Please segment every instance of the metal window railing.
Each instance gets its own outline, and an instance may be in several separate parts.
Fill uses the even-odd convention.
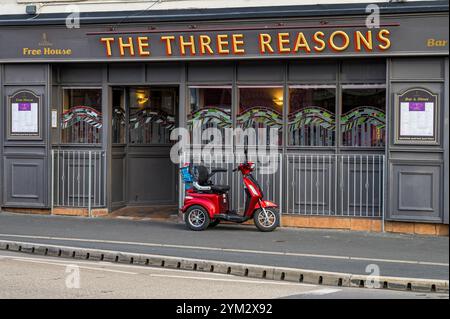
[[[286,214],[311,215],[383,218],[384,214],[384,177],[385,155],[348,155],[342,154],[322,155],[286,154],[286,161],[287,179],[286,184],[289,191],[286,193],[287,201]]]
[[[106,190],[105,167],[105,152],[92,150],[52,150],[52,189],[53,189],[51,202],[53,207],[64,207],[87,208],[90,216],[92,208],[106,207]]]
[[[309,216],[335,216],[365,218],[363,217],[384,219],[385,203],[385,156],[376,154],[334,154],[324,155],[296,153],[275,154],[271,161],[277,163],[277,169],[270,174],[264,174],[260,171],[263,166],[257,158],[250,155],[250,160],[257,163],[254,175],[263,189],[266,199],[274,201],[280,205],[280,211],[284,214],[289,214]],[[243,210],[245,198],[242,182],[239,176],[229,172],[244,159],[233,153],[214,157],[206,155],[183,153],[181,157],[181,163],[188,162],[201,163],[209,168],[221,166],[228,169],[229,173],[217,175],[214,179],[214,183],[232,185],[231,196],[231,201],[238,210]],[[184,199],[184,192],[180,192],[180,206]],[[181,183],[180,178],[180,189],[183,189]]]
[[[201,164],[205,166],[209,169],[216,167],[226,168],[228,172],[214,175],[211,181],[215,184],[231,185],[230,198],[230,202],[234,205],[231,205],[239,210],[243,210],[245,206],[245,196],[242,179],[238,172],[231,171],[244,161],[244,154],[226,153],[218,155],[183,153],[180,158],[180,164],[188,163]],[[282,179],[280,174],[282,162],[282,158],[281,154],[277,154],[265,156],[263,163],[259,157],[249,154],[249,161],[256,162],[256,167],[253,175],[260,185],[265,195],[265,199],[280,203],[282,194]],[[180,208],[184,200],[184,192],[180,191]],[[268,162],[275,166],[268,170]],[[183,190],[182,182],[180,177],[180,189]],[[267,171],[273,171],[268,174],[264,173]]]

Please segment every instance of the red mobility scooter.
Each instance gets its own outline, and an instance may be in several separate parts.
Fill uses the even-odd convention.
[[[181,169],[183,179],[186,185],[184,204],[181,210],[184,214],[184,219],[188,228],[195,231],[200,231],[217,225],[222,221],[228,221],[238,223],[242,223],[253,218],[255,226],[261,231],[266,232],[272,231],[279,226],[279,213],[277,209],[278,205],[272,202],[265,200],[262,190],[252,173],[255,167],[255,163],[247,161],[247,152],[245,152],[245,161],[232,171],[238,171],[242,174],[245,193],[246,193],[244,212],[240,213],[229,208],[229,194],[230,186],[226,185],[214,185],[211,181],[211,177],[218,173],[227,173],[226,169],[220,168],[212,169],[211,172],[203,165],[199,165],[185,164]]]

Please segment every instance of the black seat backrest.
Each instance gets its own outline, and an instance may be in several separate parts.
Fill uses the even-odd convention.
[[[199,165],[194,167],[194,176],[196,179],[199,185],[203,186],[207,186],[208,184],[209,177],[209,173],[208,169],[204,166],[203,165]]]

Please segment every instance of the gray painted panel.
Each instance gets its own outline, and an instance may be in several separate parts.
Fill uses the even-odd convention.
[[[176,184],[175,167],[168,156],[148,155],[135,156],[129,155],[128,170],[128,180],[131,181],[128,186],[128,203],[133,204],[176,204]]]
[[[113,206],[119,204],[126,202],[125,193],[125,182],[126,174],[125,176],[126,160],[125,153],[119,154],[112,154],[112,171],[113,173],[111,179],[112,187],[111,194]]]
[[[177,63],[155,63],[151,64],[147,64],[146,77],[146,81],[150,83],[157,83],[155,84],[164,83],[179,83],[182,75],[182,65]]]
[[[81,83],[86,83],[93,84],[91,83],[100,84],[102,81],[102,68],[97,65],[85,65],[81,64],[73,65],[67,65],[67,64],[60,68],[60,79],[62,84]]]
[[[188,65],[188,82],[227,82],[231,83],[233,79],[233,64],[227,63],[218,63],[214,64],[208,63],[192,63]]]
[[[4,180],[5,190],[4,188],[5,204],[7,206],[24,205],[41,206],[45,206],[46,180],[44,177],[44,171],[45,159],[29,158],[20,158],[6,157],[4,163],[4,169],[5,173]]]
[[[444,79],[444,59],[440,58],[393,58],[392,61],[392,79],[416,80],[437,79]]]
[[[110,64],[108,68],[108,81],[114,83],[143,83],[145,80],[145,64]]]
[[[381,83],[385,83],[386,79],[386,67],[385,60],[383,59],[374,60],[370,59],[357,59],[353,60],[343,61],[341,65],[341,82],[350,82]]]
[[[5,84],[18,84],[29,83],[46,82],[46,66],[39,64],[35,65],[15,64],[7,65],[5,67]]]
[[[237,81],[251,81],[258,82],[256,81],[273,82],[282,82],[284,79],[284,63],[279,62],[259,61],[254,61],[250,62],[244,62],[238,63],[237,70]]]
[[[333,61],[309,60],[304,61],[297,61],[289,63],[288,72],[288,81],[296,81],[312,83],[317,82],[336,82],[337,73],[336,75],[337,67],[337,62]]]
[[[442,166],[440,163],[425,165],[418,165],[414,162],[408,163],[404,162],[394,163],[390,165],[391,176],[390,181],[391,187],[390,198],[392,205],[392,210],[387,212],[387,219],[405,220],[426,221],[442,222],[441,187],[442,189]]]

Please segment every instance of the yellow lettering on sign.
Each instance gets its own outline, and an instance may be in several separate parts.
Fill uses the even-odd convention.
[[[122,37],[119,37],[119,46],[120,54],[121,56],[125,56],[125,49],[128,49],[131,56],[133,56],[135,55],[133,41],[132,37],[129,37],[127,38],[128,42],[124,42]]]
[[[179,36],[180,48],[181,53],[182,55],[186,55],[186,47],[189,47],[190,49],[191,55],[195,55],[196,52],[195,47],[194,37],[192,34],[190,37],[189,35],[189,40],[185,40],[184,36]]]
[[[228,39],[228,35],[222,34],[218,34],[217,37],[217,49],[219,54],[229,54],[230,50],[228,49],[229,43]]]
[[[363,46],[365,47],[366,51],[372,51],[373,49],[372,36],[372,31],[368,30],[365,35],[358,31],[355,32],[355,50],[357,51],[361,51]]]
[[[138,46],[138,54],[141,56],[149,56],[150,54],[151,53],[147,50],[149,46],[148,40],[150,39],[147,37],[139,37],[137,38]]]
[[[259,45],[260,53],[266,53],[267,50],[270,53],[274,53],[274,50],[271,45],[272,38],[271,38],[270,34],[269,34],[261,33],[263,34],[259,34]]]
[[[289,35],[290,37],[289,33],[285,32],[286,33],[278,33],[278,49],[279,53],[289,53],[291,50],[289,46],[290,42]],[[286,46],[287,44],[287,48]]]
[[[200,53],[203,55],[208,54],[212,55],[214,53],[211,47],[211,38],[207,35],[200,35],[199,38]]]
[[[161,41],[165,41],[166,53],[169,57],[170,56],[173,54],[172,47],[172,43],[175,39],[175,37],[173,36],[161,36]]]
[[[297,36],[296,43],[294,48],[294,52],[298,52],[300,49],[304,49],[307,53],[311,52],[310,46],[309,45],[306,39],[304,34],[301,32],[299,32]]]
[[[389,38],[387,37],[390,35],[390,31],[386,29],[383,29],[378,32],[377,39],[378,39],[380,43],[377,47],[381,50],[386,50],[390,48],[391,44],[391,42]]]
[[[332,33],[329,38],[329,44],[332,49],[336,51],[343,51],[347,49],[350,43],[350,39],[348,35],[343,31],[337,30]],[[335,43],[335,40],[336,36],[342,37],[341,38],[343,42],[340,46]]]
[[[244,38],[243,34],[233,34],[232,37],[232,50],[234,54],[241,54],[245,53],[245,49],[239,47],[244,45]]]
[[[100,41],[105,44],[106,48],[106,54],[109,58],[110,57],[112,56],[112,52],[111,43],[112,43],[116,40],[115,39],[111,37],[106,37],[108,38],[101,38]]]

